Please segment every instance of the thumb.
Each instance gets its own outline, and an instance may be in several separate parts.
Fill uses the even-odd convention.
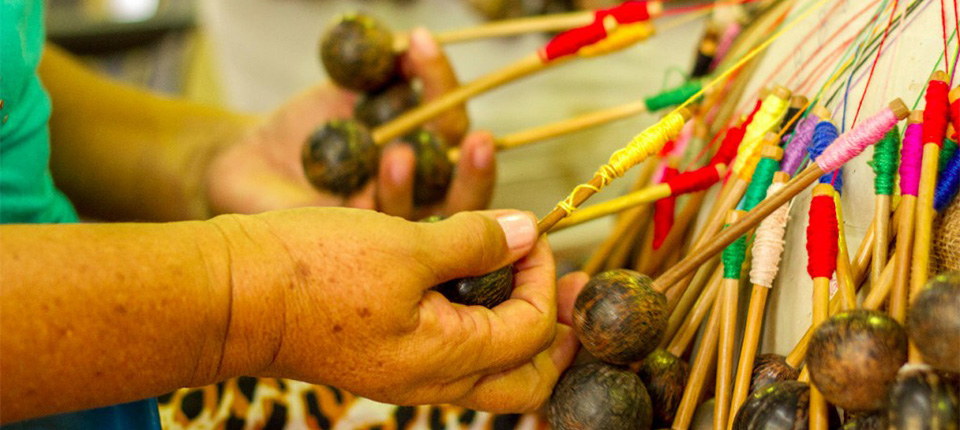
[[[435,277],[435,284],[457,278],[483,275],[505,266],[521,258],[532,250],[539,235],[536,224],[536,218],[532,213],[513,210],[499,210],[495,211],[462,212],[440,222],[422,224],[424,238],[420,245],[427,248],[422,250],[420,261],[431,269]]]

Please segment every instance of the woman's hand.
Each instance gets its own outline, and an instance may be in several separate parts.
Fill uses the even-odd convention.
[[[304,209],[247,217],[227,217],[213,220],[228,237],[243,237],[280,243],[263,246],[232,241],[230,251],[236,270],[231,279],[247,279],[256,256],[244,257],[246,250],[284,249],[289,258],[287,274],[268,277],[269,283],[235,283],[231,309],[232,316],[222,361],[224,368],[266,376],[276,376],[332,385],[375,400],[398,404],[447,403],[496,412],[533,411],[547,399],[560,374],[573,360],[578,344],[569,325],[559,324],[554,262],[546,239],[538,236],[533,216],[515,211],[461,213],[438,223],[413,223],[373,212],[342,209]],[[493,309],[452,304],[430,288],[449,279],[486,274],[518,259],[512,298]],[[569,323],[573,298],[586,281],[585,276],[572,276],[562,282],[560,320]]]
[[[459,211],[482,209],[488,205],[492,194],[495,170],[493,137],[486,133],[474,133],[464,138],[469,122],[463,105],[442,115],[427,125],[449,142],[460,143],[462,153],[446,201],[429,208],[413,208],[414,153],[407,145],[389,144],[383,152],[377,178],[355,194],[346,198],[315,189],[306,179],[301,162],[301,151],[308,135],[327,120],[351,117],[356,95],[326,83],[310,89],[291,100],[236,143],[220,151],[211,161],[207,176],[207,193],[212,213],[259,213],[267,210],[311,206],[341,206],[380,210],[386,213],[407,218],[417,218],[432,213],[452,214]],[[424,102],[428,102],[457,87],[458,82],[450,64],[425,28],[412,31],[410,49],[401,59],[401,68],[406,76],[421,80]]]

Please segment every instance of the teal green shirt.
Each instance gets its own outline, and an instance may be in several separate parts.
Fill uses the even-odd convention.
[[[43,51],[44,37],[43,16],[44,2],[37,0],[2,0],[0,11],[0,121],[0,223],[68,223],[77,221],[77,215],[73,207],[63,194],[55,188],[49,169],[49,156],[50,152],[48,122],[51,112],[51,103],[37,75],[37,68]],[[35,419],[3,426],[4,430],[49,429],[53,430],[134,429],[160,430],[156,400],[150,399],[120,405]],[[3,270],[16,270],[15,266]]]

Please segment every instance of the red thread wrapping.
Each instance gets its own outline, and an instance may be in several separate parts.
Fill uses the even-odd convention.
[[[839,232],[835,203],[833,197],[829,195],[815,196],[812,200],[809,215],[809,223],[807,229],[807,242],[808,264],[807,268],[809,275],[813,278],[831,278],[836,268]]]
[[[671,195],[677,196],[693,192],[705,190],[720,180],[720,176],[715,165],[710,165],[694,170],[685,172],[677,175],[664,181],[671,187]]]
[[[658,249],[662,244],[673,226],[675,213],[676,194],[672,194],[669,197],[658,200],[654,203],[654,235],[652,245],[654,250]],[[667,166],[664,171],[662,182],[667,183],[678,177],[678,169],[673,167]]]
[[[960,137],[960,98],[950,104],[950,118],[952,122],[954,128],[954,132],[952,136],[948,136],[954,141],[958,141],[958,137]]]
[[[627,24],[645,21],[650,18],[646,1],[629,1],[615,7],[596,11],[594,15],[594,21],[590,24],[565,31],[552,38],[538,53],[544,63],[564,56],[576,54],[582,48],[603,40],[607,35],[607,31],[603,23],[604,18],[611,16],[620,24]]]
[[[948,96],[949,88],[947,83],[937,80],[930,80],[925,96],[926,105],[924,110],[923,119],[923,144],[934,143],[941,147],[945,136],[948,119],[948,111],[949,107]]]
[[[674,140],[668,140],[663,147],[659,153],[659,156],[663,158],[663,157],[667,157],[670,153],[672,153],[676,146],[676,144]]]
[[[728,129],[720,146],[717,151],[707,164],[709,166],[721,163],[729,165],[736,156],[740,144],[744,136],[747,127],[752,121],[755,115],[761,106],[762,100],[758,100],[753,110],[744,122],[739,126]]]

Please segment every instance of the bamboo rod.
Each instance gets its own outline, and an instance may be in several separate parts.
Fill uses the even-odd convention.
[[[817,327],[828,319],[830,298],[829,294],[830,284],[830,276],[825,277],[817,277],[813,279],[812,322],[811,327]],[[821,393],[814,383],[810,385],[810,393],[809,426],[810,430],[828,430],[828,421],[827,404]],[[814,197],[825,196],[835,199],[835,193],[833,187],[829,184],[818,184],[813,191]]]
[[[850,310],[855,309],[857,304],[856,291],[856,287],[854,284],[850,259],[845,238],[842,207],[839,194],[834,193],[834,200],[838,218],[839,236],[840,234],[837,261],[837,267],[836,272],[838,288],[843,305],[843,310]]]
[[[891,211],[891,195],[876,195],[875,200],[875,209],[873,225],[870,230],[878,240],[873,241],[874,245],[870,282],[875,285],[878,283],[882,274],[889,249],[888,235]]]
[[[898,237],[896,247],[895,270],[889,310],[889,314],[900,323],[905,323],[908,296],[910,272],[914,238],[915,238],[917,196],[906,194],[901,196],[900,205],[902,209],[901,221],[898,227]],[[914,124],[922,122],[923,112],[918,110],[911,113],[909,123]]]
[[[703,336],[686,385],[683,392],[674,421],[671,426],[671,430],[688,430],[697,406],[703,393],[703,389],[707,378],[716,357],[720,315],[719,305],[715,304]]]
[[[668,342],[662,342],[661,346],[665,346],[668,351],[679,357],[683,355],[693,340],[703,320],[713,307],[720,290],[723,279],[723,270],[718,267],[713,273],[706,287],[699,296],[686,318],[677,312],[671,313],[671,317],[668,321],[668,327],[663,338]]]
[[[642,259],[637,265],[637,270],[642,273],[651,274],[659,270],[664,260],[669,253],[679,249],[686,233],[690,229],[700,209],[707,192],[703,191],[692,194],[676,219],[673,227],[664,240],[660,248],[649,253],[643,253],[642,256],[648,256]]]
[[[718,345],[716,382],[715,387],[714,422],[714,429],[725,429],[729,418],[731,402],[734,361],[734,351],[736,336],[737,310],[738,310],[741,266],[737,268],[737,278],[724,278],[721,284],[721,292],[719,297],[721,314],[720,323],[721,324]],[[726,224],[733,224],[743,215],[744,211],[732,211],[726,219]]]

